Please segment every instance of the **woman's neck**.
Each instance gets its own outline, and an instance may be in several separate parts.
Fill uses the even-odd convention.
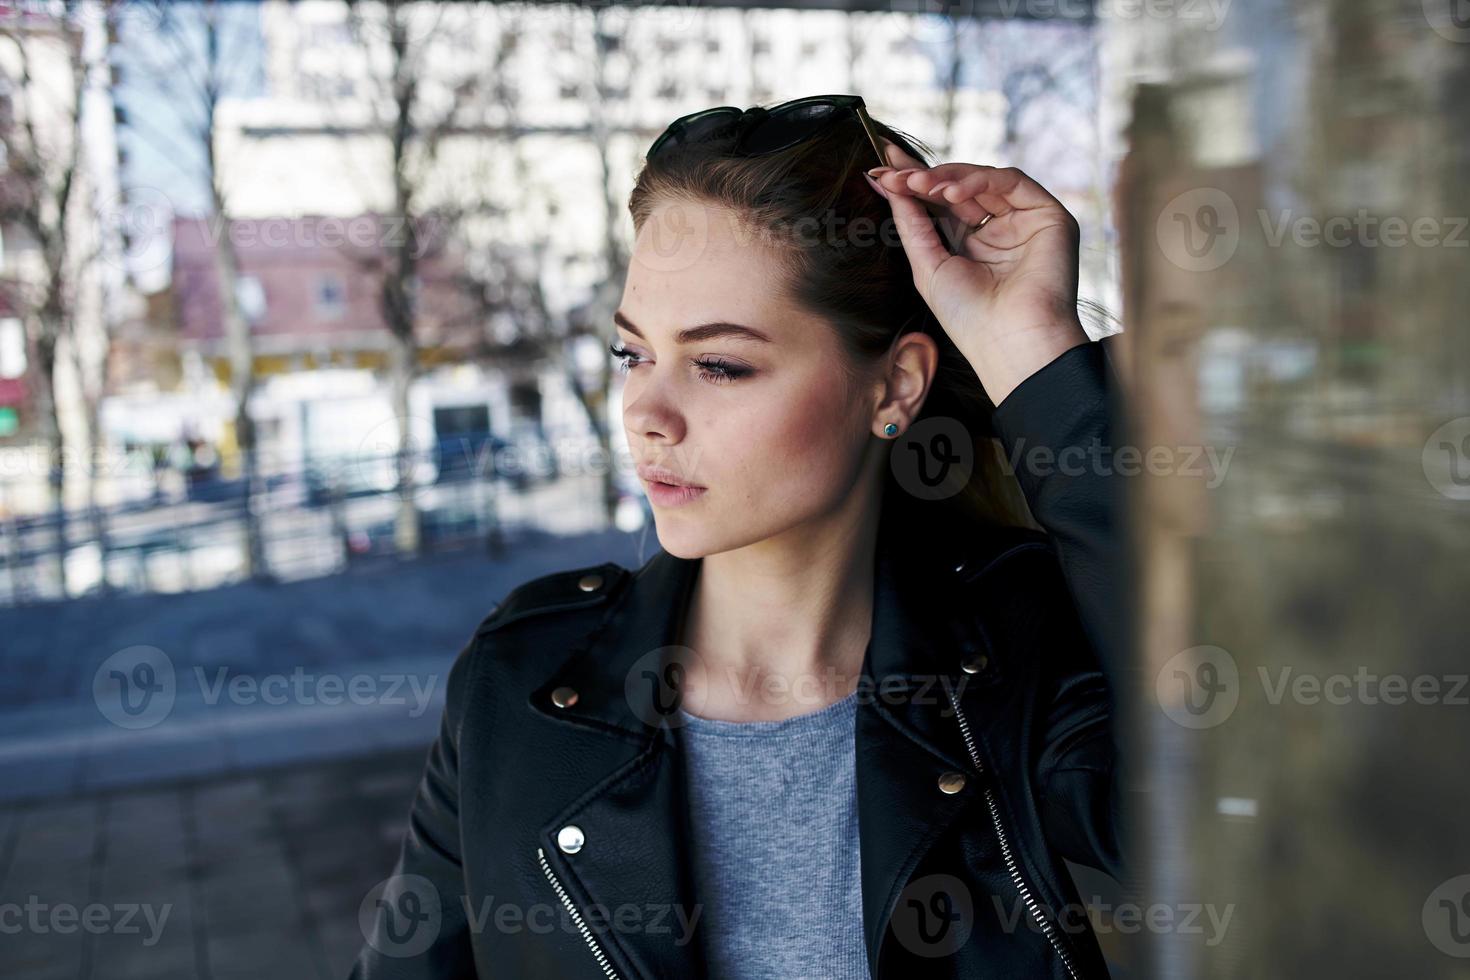
[[[685,663],[683,707],[696,716],[731,721],[777,720],[816,711],[855,691],[871,631],[876,522],[860,520],[844,530],[802,531],[800,541],[771,538],[753,545],[703,558],[684,624],[681,642],[695,652]]]

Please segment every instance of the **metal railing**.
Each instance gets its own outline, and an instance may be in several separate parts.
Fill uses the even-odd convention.
[[[104,592],[150,593],[192,591],[244,581],[248,576],[246,525],[247,500],[258,525],[264,566],[255,577],[281,582],[333,574],[355,564],[396,558],[403,553],[397,532],[403,521],[405,492],[413,502],[419,526],[419,554],[479,548],[493,553],[529,529],[568,534],[607,527],[602,474],[496,472],[493,468],[446,466],[447,454],[431,449],[411,453],[312,459],[296,467],[259,469],[248,499],[243,480],[210,475],[186,479],[180,499],[166,500],[161,492],[98,509],[68,509],[65,514],[10,515],[0,520],[0,606],[69,598]],[[405,482],[395,475],[412,473]]]

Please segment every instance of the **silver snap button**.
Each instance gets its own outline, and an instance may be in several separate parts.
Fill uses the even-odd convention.
[[[581,828],[575,825],[567,825],[559,830],[557,836],[558,847],[566,854],[575,854],[581,850],[585,842],[585,837]]]
[[[598,574],[593,573],[585,575],[578,581],[578,588],[585,592],[590,592],[595,591],[600,588],[603,582],[602,576]]]
[[[964,773],[953,771],[943,773],[939,778],[938,783],[940,790],[946,794],[952,795],[961,791],[966,783],[966,777]]]
[[[574,705],[578,698],[578,694],[576,690],[570,687],[563,686],[554,689],[551,695],[551,699],[557,707],[564,708]]]
[[[976,674],[984,670],[988,664],[988,656],[983,653],[977,653],[966,657],[962,662],[961,666],[963,671],[968,674]]]

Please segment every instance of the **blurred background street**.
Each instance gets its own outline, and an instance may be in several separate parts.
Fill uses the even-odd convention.
[[[343,977],[363,940],[357,913],[365,894],[390,871],[429,744],[438,729],[448,668],[481,620],[515,584],[552,571],[610,560],[637,568],[642,537],[615,531],[577,536],[519,533],[495,559],[475,550],[407,562],[389,558],[330,577],[290,585],[246,583],[191,593],[94,598],[83,603],[30,605],[7,614],[5,687],[0,693],[0,894],[10,903],[37,902],[42,923],[52,908],[108,907],[109,930],[25,929],[0,938],[5,977],[180,980],[199,977],[322,980]],[[114,702],[98,701],[93,684],[111,657],[141,646],[168,658],[150,661],[172,677],[169,710],[142,728],[118,728]]]
[[[7,615],[6,684],[0,691],[0,801],[104,791],[127,784],[242,771],[259,767],[429,743],[443,707],[445,673],[454,656],[499,599],[523,580],[566,568],[615,560],[631,568],[640,565],[636,537],[614,531],[580,536],[525,535],[496,559],[474,551],[405,562],[394,560],[288,586],[252,582],[178,595],[118,596],[65,606],[28,606]],[[167,688],[149,706],[150,713],[127,717],[116,700],[98,695],[121,660],[128,657],[125,673],[137,662],[157,667],[151,684]]]

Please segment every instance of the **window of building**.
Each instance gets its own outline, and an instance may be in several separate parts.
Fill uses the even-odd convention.
[[[254,325],[264,318],[267,308],[267,300],[263,285],[257,276],[241,274],[236,279],[236,299],[241,314],[249,324]]]
[[[0,320],[0,379],[9,379],[21,377],[25,373],[27,364],[26,351],[26,341],[21,320],[8,317]]]
[[[336,319],[345,315],[346,307],[345,285],[339,275],[329,273],[318,276],[315,287],[314,302],[315,311],[318,319]]]
[[[350,25],[345,21],[318,22],[310,25],[307,31],[309,45],[319,47],[339,47],[351,45],[353,41]]]

